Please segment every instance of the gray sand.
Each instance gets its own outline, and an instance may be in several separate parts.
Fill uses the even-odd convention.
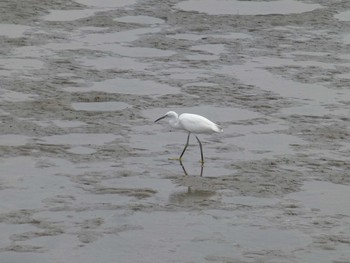
[[[0,4],[0,151],[1,155],[0,170],[0,262],[241,262],[350,262],[350,146],[349,142],[350,128],[350,1],[304,1],[282,0],[265,2],[210,0],[171,1],[61,0],[3,0]],[[154,124],[154,120],[169,110],[201,114],[223,126],[225,133],[201,137],[206,161],[201,178],[200,156],[197,141],[193,138],[184,159],[185,174],[178,161],[170,159],[180,155],[187,133],[170,130],[166,123]]]

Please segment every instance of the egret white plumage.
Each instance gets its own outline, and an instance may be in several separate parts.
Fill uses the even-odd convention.
[[[167,118],[169,119],[169,123],[172,128],[186,130],[188,133],[186,144],[179,158],[180,162],[188,146],[189,142],[190,135],[191,133],[198,134],[210,134],[214,133],[223,132],[223,130],[220,126],[216,124],[204,117],[196,114],[184,113],[179,116],[175,111],[169,111],[163,116],[154,121],[157,122],[162,119]],[[195,135],[200,147],[201,155],[201,161],[203,165],[204,159],[203,153],[202,144],[197,136]]]

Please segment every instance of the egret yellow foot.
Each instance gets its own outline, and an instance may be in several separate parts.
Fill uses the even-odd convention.
[[[177,157],[171,157],[167,159],[170,160],[174,160],[181,161],[181,158]]]

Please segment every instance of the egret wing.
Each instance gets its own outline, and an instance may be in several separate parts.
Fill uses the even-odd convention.
[[[216,124],[204,117],[199,115],[186,113],[182,113],[179,117],[180,122],[183,128],[184,129],[190,132],[195,133],[207,133],[220,132],[221,128]]]

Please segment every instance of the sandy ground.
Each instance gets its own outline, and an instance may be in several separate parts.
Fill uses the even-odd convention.
[[[210,0],[170,1],[76,0],[2,0],[0,4],[0,175],[0,262],[244,262],[350,262],[350,114],[350,0],[313,0],[305,1],[281,0],[265,2]],[[169,110],[202,114],[223,126],[225,133],[201,137],[206,161],[201,178],[199,147],[193,137],[182,167],[174,158],[180,154],[186,139],[186,133],[170,130],[166,123],[154,124],[154,120]]]

